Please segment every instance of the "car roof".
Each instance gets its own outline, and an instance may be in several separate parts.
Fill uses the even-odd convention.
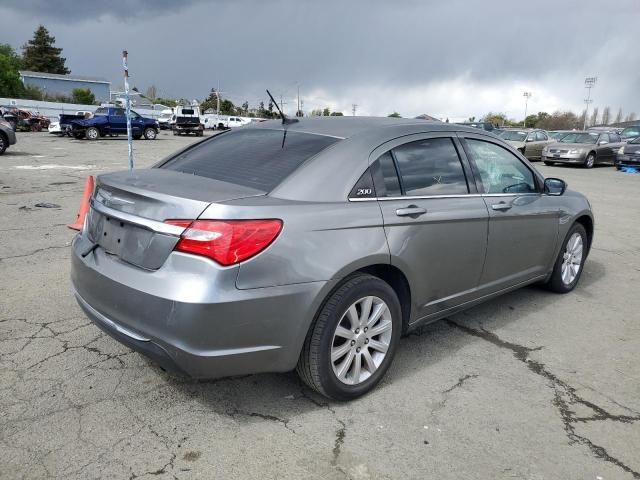
[[[333,117],[316,117],[300,118],[298,122],[287,124],[287,130],[334,137],[342,139],[349,138],[364,132],[379,128],[404,126],[429,126],[429,129],[444,131],[457,131],[461,129],[459,125],[420,119],[407,119],[386,117],[337,116]],[[283,129],[282,120],[271,120],[252,125],[251,128]]]

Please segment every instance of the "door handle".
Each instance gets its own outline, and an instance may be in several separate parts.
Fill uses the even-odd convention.
[[[498,211],[506,211],[512,208],[512,205],[504,202],[500,202],[500,203],[492,205],[492,209]]]
[[[421,215],[427,213],[427,210],[423,208],[412,205],[410,206],[405,208],[401,208],[396,210],[396,215],[399,216],[405,216],[416,217]]]

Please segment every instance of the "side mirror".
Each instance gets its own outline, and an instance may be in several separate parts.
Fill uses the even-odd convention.
[[[546,178],[544,181],[544,192],[548,195],[555,196],[559,196],[563,195],[567,188],[567,184],[564,180],[557,178]]]
[[[535,139],[531,137],[527,137],[526,142],[531,142],[535,141]]]
[[[604,145],[609,143],[608,141],[604,140],[603,140],[599,142],[598,141],[598,145]]]

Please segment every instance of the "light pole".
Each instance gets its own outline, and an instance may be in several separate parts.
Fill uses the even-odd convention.
[[[586,77],[585,80],[585,86],[588,90],[588,94],[586,99],[584,100],[586,105],[585,110],[584,122],[583,126],[583,130],[586,130],[587,121],[589,104],[593,102],[590,98],[590,94],[591,90],[597,82],[597,77]]]
[[[524,92],[523,95],[525,98],[525,105],[524,118],[523,125],[526,129],[526,121],[527,113],[528,101],[532,94],[531,92]]]

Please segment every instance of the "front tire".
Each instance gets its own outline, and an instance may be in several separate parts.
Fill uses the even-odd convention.
[[[590,169],[591,167],[592,169],[595,164],[595,162],[596,158],[594,153],[589,153],[586,158],[584,164],[584,168]]]
[[[8,141],[5,137],[4,134],[0,134],[0,155],[4,154],[4,153],[8,147]]]
[[[89,140],[93,141],[98,139],[100,138],[100,134],[99,130],[95,127],[90,127],[86,129],[85,133],[85,137]]]
[[[581,224],[577,223],[572,226],[567,235],[556,260],[552,274],[547,284],[549,290],[559,293],[567,293],[573,290],[578,283],[582,272],[588,249],[588,237],[585,229]]]
[[[157,136],[157,133],[155,129],[153,128],[146,128],[143,134],[145,139],[148,140],[155,140]]]
[[[396,293],[385,281],[367,274],[358,274],[346,279],[329,297],[321,309],[305,341],[297,367],[298,374],[307,385],[323,395],[336,400],[351,400],[367,393],[379,383],[393,360],[402,330],[401,308]]]

